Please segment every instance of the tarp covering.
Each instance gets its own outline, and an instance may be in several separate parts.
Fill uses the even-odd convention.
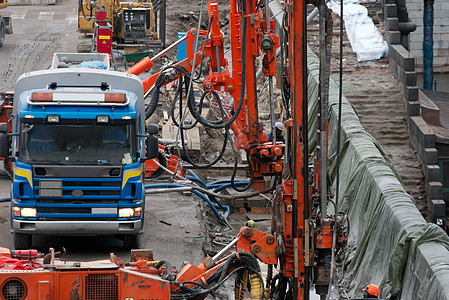
[[[380,286],[382,299],[394,295],[401,299],[449,299],[449,238],[443,230],[434,224],[426,222],[416,207],[413,198],[407,194],[396,171],[376,140],[364,130],[354,110],[343,96],[342,120],[339,211],[345,212],[349,216],[350,226],[350,234],[348,238],[348,246],[345,251],[347,267],[340,283],[351,298],[361,296],[361,289],[371,282]],[[316,146],[316,118],[318,91],[319,69],[319,60],[308,48],[308,60],[309,76],[308,80],[309,106],[309,139],[311,150]],[[334,182],[336,174],[336,153],[338,102],[338,88],[332,78],[330,83],[329,116],[329,171]]]

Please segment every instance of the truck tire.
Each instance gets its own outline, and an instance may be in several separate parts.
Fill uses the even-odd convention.
[[[26,250],[31,248],[32,244],[32,235],[22,234],[18,233],[14,233],[14,248],[17,250]]]
[[[127,249],[140,249],[141,247],[141,243],[142,235],[140,232],[139,234],[129,235],[125,235],[124,238],[124,248]]]
[[[4,43],[5,39],[6,30],[5,27],[3,20],[4,19],[0,17],[0,47],[2,47]]]

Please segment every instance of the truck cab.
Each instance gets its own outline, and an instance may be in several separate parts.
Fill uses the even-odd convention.
[[[113,235],[123,239],[126,248],[138,248],[143,227],[145,206],[144,173],[144,162],[147,157],[145,149],[145,120],[143,87],[139,78],[133,75],[114,71],[83,68],[63,68],[32,72],[21,75],[16,83],[13,112],[11,153],[14,175],[11,190],[11,231],[14,236],[15,249],[31,248],[32,235]]]

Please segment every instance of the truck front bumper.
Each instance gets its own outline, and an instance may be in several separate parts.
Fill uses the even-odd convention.
[[[13,219],[12,224],[12,231],[18,233],[36,235],[44,234],[55,235],[104,235],[127,234],[136,234],[142,231],[142,220],[118,221],[30,221]]]

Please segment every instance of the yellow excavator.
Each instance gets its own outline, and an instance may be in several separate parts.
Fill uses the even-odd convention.
[[[148,48],[165,48],[165,32],[166,0],[140,0],[132,2],[123,2],[119,0],[79,0],[78,11],[79,11],[78,22],[78,31],[86,35],[95,35],[96,22],[100,21],[110,27],[113,48],[123,49],[124,47],[144,45]]]
[[[0,47],[2,47],[4,43],[6,34],[12,34],[12,25],[11,18],[9,17],[2,17],[0,14]],[[0,0],[0,9],[5,8],[8,6],[8,1],[6,0]]]

